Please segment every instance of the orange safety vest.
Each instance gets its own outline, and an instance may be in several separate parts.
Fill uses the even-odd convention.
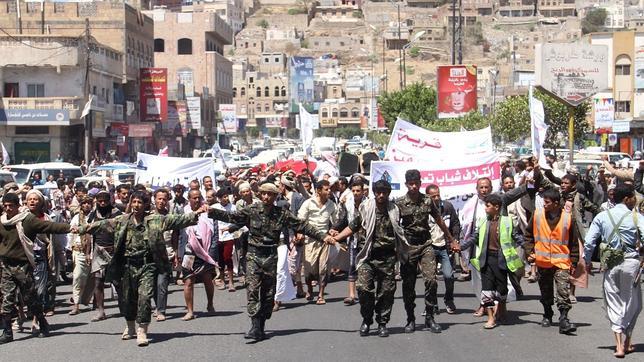
[[[568,246],[569,240],[569,232],[572,222],[571,212],[562,211],[560,219],[556,227],[552,231],[546,218],[545,210],[540,208],[535,211],[533,222],[533,231],[535,243],[536,266],[544,268],[549,268],[556,267],[560,269],[569,270],[572,264],[570,258],[570,251]]]

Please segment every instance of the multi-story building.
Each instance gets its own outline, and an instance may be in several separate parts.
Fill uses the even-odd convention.
[[[232,29],[235,34],[242,30],[245,22],[245,13],[243,0],[194,0],[196,1],[186,2],[181,8],[181,12],[213,12],[218,14],[221,18],[225,20]]]
[[[116,95],[112,98],[114,110],[112,118],[104,118],[106,128],[113,123],[125,121],[130,123],[139,121],[139,68],[153,66],[153,20],[124,1],[116,1],[78,2],[26,2],[4,1],[0,2],[0,29],[11,35],[46,35],[77,37],[88,31],[95,42],[111,49],[113,53],[122,55],[119,59],[121,66],[119,72],[120,80],[111,87],[112,91],[107,93]],[[117,137],[108,134],[106,138],[97,140],[97,151],[114,151],[121,156],[128,154],[133,156],[138,151],[150,151],[157,148],[152,137],[140,138],[131,138],[125,143],[117,142]]]
[[[608,29],[619,29],[624,28],[626,24],[625,20],[626,16],[625,12],[626,8],[624,0],[610,0],[601,4],[600,7],[606,9],[606,17],[604,27]]]
[[[526,17],[530,17],[535,16],[537,8],[537,0],[499,0],[497,14],[502,17],[515,18]]]
[[[123,104],[117,104],[124,99],[121,88],[123,54],[112,48],[90,41],[89,55],[87,51],[88,38],[45,35],[0,35],[0,82],[3,86],[0,98],[0,140],[8,148],[14,163],[48,162],[60,154],[66,159],[78,161],[84,157],[85,133],[85,123],[81,116],[88,94],[93,95],[91,118],[86,119],[93,124],[91,136],[101,137],[93,142],[97,149],[105,151],[106,120],[123,121]]]
[[[233,100],[236,107],[238,118],[246,121],[246,127],[256,127],[260,129],[273,128],[286,128],[289,116],[288,109],[288,77],[284,74],[270,74],[248,70],[244,72],[243,77],[235,78],[235,83],[233,89]],[[235,68],[238,70],[244,66]]]
[[[553,18],[576,17],[576,0],[538,0],[538,13],[544,17]]]
[[[259,71],[265,73],[269,74],[278,73],[286,73],[287,58],[284,53],[276,52],[278,53],[262,53],[260,60],[259,67]]]
[[[594,33],[589,36],[592,44],[606,45],[608,49],[608,67],[606,71],[608,75],[608,96],[613,96],[615,109],[614,120],[630,120],[630,133],[618,133],[619,143],[617,147],[620,151],[630,153],[636,150],[644,150],[644,33],[632,31],[621,31],[608,33]]]
[[[360,0],[320,0],[315,9],[315,17],[325,22],[347,22],[352,23],[361,21],[363,16],[361,11],[362,1]]]
[[[201,97],[202,106],[201,115],[201,127],[190,131],[185,142],[181,145],[181,149],[168,138],[169,146],[186,155],[192,147],[196,149],[207,147],[214,141],[216,132],[215,114],[219,104],[231,104],[233,97],[232,90],[233,86],[232,63],[224,55],[224,46],[232,43],[233,31],[227,23],[215,13],[207,12],[169,12],[164,9],[156,9],[148,13],[155,21],[154,46],[155,65],[167,69],[169,82],[168,91],[170,98],[182,100],[186,97]]]

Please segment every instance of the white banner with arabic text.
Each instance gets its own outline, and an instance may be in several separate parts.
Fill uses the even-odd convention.
[[[434,132],[414,125],[399,118],[396,122],[386,152],[385,159],[391,161],[414,162],[429,160],[436,161],[440,163],[452,163],[469,158],[487,157],[494,154],[491,131],[490,127],[479,130],[459,132]]]
[[[214,164],[212,158],[193,158],[163,157],[142,153],[137,153],[137,162],[136,183],[140,183],[145,185],[149,184],[151,188],[156,189],[162,187],[166,187],[170,188],[177,184],[183,184],[188,190],[190,181],[195,179],[202,180],[204,176],[214,177]]]

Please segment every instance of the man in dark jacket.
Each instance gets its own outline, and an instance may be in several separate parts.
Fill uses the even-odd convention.
[[[13,336],[11,319],[16,310],[18,299],[18,291],[22,296],[29,309],[39,323],[39,336],[44,337],[49,336],[49,326],[43,314],[43,305],[37,300],[33,275],[34,266],[33,243],[37,234],[43,233],[50,234],[65,234],[70,232],[70,225],[65,223],[56,223],[39,220],[35,215],[28,211],[19,212],[20,201],[18,195],[14,193],[6,193],[2,200],[2,206],[5,212],[0,218],[0,260],[1,272],[0,289],[4,297],[1,306],[4,325],[4,329],[0,339],[0,345],[13,341]]]

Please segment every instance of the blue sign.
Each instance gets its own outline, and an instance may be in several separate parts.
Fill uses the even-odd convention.
[[[0,109],[0,123],[6,123],[6,125],[27,125],[25,126],[33,125],[69,125],[70,118],[69,115],[69,111],[64,109]]]
[[[290,95],[289,100],[291,112],[295,113],[299,112],[299,104],[310,105],[314,102],[314,59],[310,57],[290,57],[289,75]]]

